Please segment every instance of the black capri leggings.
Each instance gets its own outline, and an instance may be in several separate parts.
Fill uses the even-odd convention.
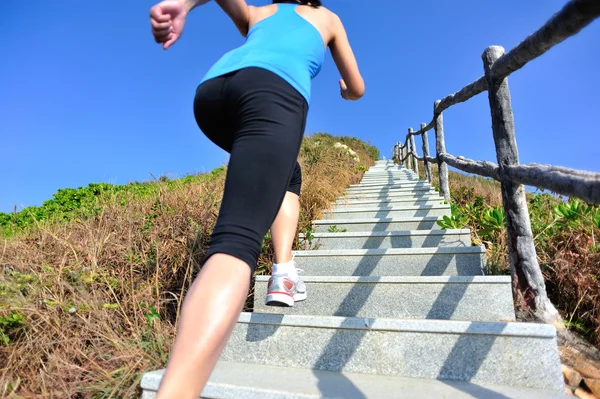
[[[301,171],[297,160],[305,127],[308,105],[303,96],[283,79],[271,72],[258,68],[246,68],[236,72],[206,81],[197,88],[194,104],[194,114],[199,127],[210,140],[230,154],[223,199],[218,217],[204,261],[216,253],[224,253],[245,261],[250,267],[253,275],[264,237],[276,217],[287,191],[300,195]]]

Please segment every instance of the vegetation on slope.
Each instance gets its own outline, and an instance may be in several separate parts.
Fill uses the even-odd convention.
[[[564,200],[545,192],[527,193],[532,230],[535,242],[539,263],[545,278],[549,297],[561,313],[568,326],[590,340],[596,347],[600,348],[600,207],[584,203],[577,199]],[[472,229],[473,241],[474,245],[483,245],[487,248],[488,266],[492,274],[510,274],[506,238],[505,219],[499,183],[489,179],[450,171],[449,180],[452,203],[452,216],[446,219],[440,225],[445,228],[456,228],[467,227]],[[433,184],[438,187],[437,169],[434,165],[432,172],[434,177]],[[424,167],[421,163],[420,171],[422,179]]]
[[[210,173],[173,180],[162,178],[154,182],[123,185],[93,184],[84,188],[59,190],[52,199],[42,205],[11,214],[0,214],[0,396],[47,398],[139,398],[139,380],[145,371],[164,367],[174,334],[182,298],[200,268],[199,261],[205,252],[220,207],[226,168],[219,168]],[[317,134],[304,139],[299,159],[303,169],[300,232],[310,233],[310,224],[348,185],[359,182],[362,174],[380,155],[376,148],[354,138]],[[258,273],[268,273],[272,260],[272,247],[267,233],[259,263]],[[337,141],[347,145],[356,155],[341,147],[335,147]]]

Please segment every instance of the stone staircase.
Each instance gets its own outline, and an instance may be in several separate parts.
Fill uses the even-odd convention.
[[[439,230],[435,222],[442,216],[450,214],[450,208],[432,187],[409,170],[381,160],[365,174],[361,184],[351,186],[325,219],[314,222],[316,232],[310,240],[312,247],[296,253],[297,266],[305,270],[309,299],[290,308],[264,306],[268,277],[256,277],[254,312],[243,314],[201,398],[224,399],[273,398],[277,399],[336,398],[354,399],[377,398],[564,398],[564,390],[554,326],[515,322],[510,276],[485,276],[485,250],[471,245],[469,230]],[[141,382],[144,399],[154,398],[163,370],[146,373]]]

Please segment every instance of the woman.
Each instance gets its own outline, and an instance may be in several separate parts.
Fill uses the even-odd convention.
[[[342,78],[340,82],[341,96],[348,100],[357,100],[364,95],[364,84],[342,23],[336,15],[322,6],[320,1],[293,1],[277,0],[264,7],[248,6],[244,0],[215,0],[247,39],[244,45],[225,54],[208,72],[198,86],[194,103],[194,114],[199,127],[208,138],[230,154],[223,201],[203,268],[191,287],[183,305],[180,325],[169,363],[157,398],[197,398],[207,381],[234,327],[245,302],[264,236],[270,227],[275,251],[275,262],[268,288],[267,304],[293,306],[295,301],[306,299],[306,288],[298,276],[291,250],[298,222],[301,173],[297,158],[304,132],[310,97],[310,82],[320,71],[328,46]],[[155,5],[150,12],[152,31],[156,41],[166,50],[181,37],[188,12],[209,0],[168,0]]]

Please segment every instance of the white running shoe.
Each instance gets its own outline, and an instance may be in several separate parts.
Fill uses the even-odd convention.
[[[302,273],[303,269],[296,269],[296,273],[292,274],[275,274],[269,279],[266,300],[266,305],[271,306],[287,306],[292,307],[298,301],[304,301],[307,297],[307,292],[305,283],[298,275],[298,273]]]

